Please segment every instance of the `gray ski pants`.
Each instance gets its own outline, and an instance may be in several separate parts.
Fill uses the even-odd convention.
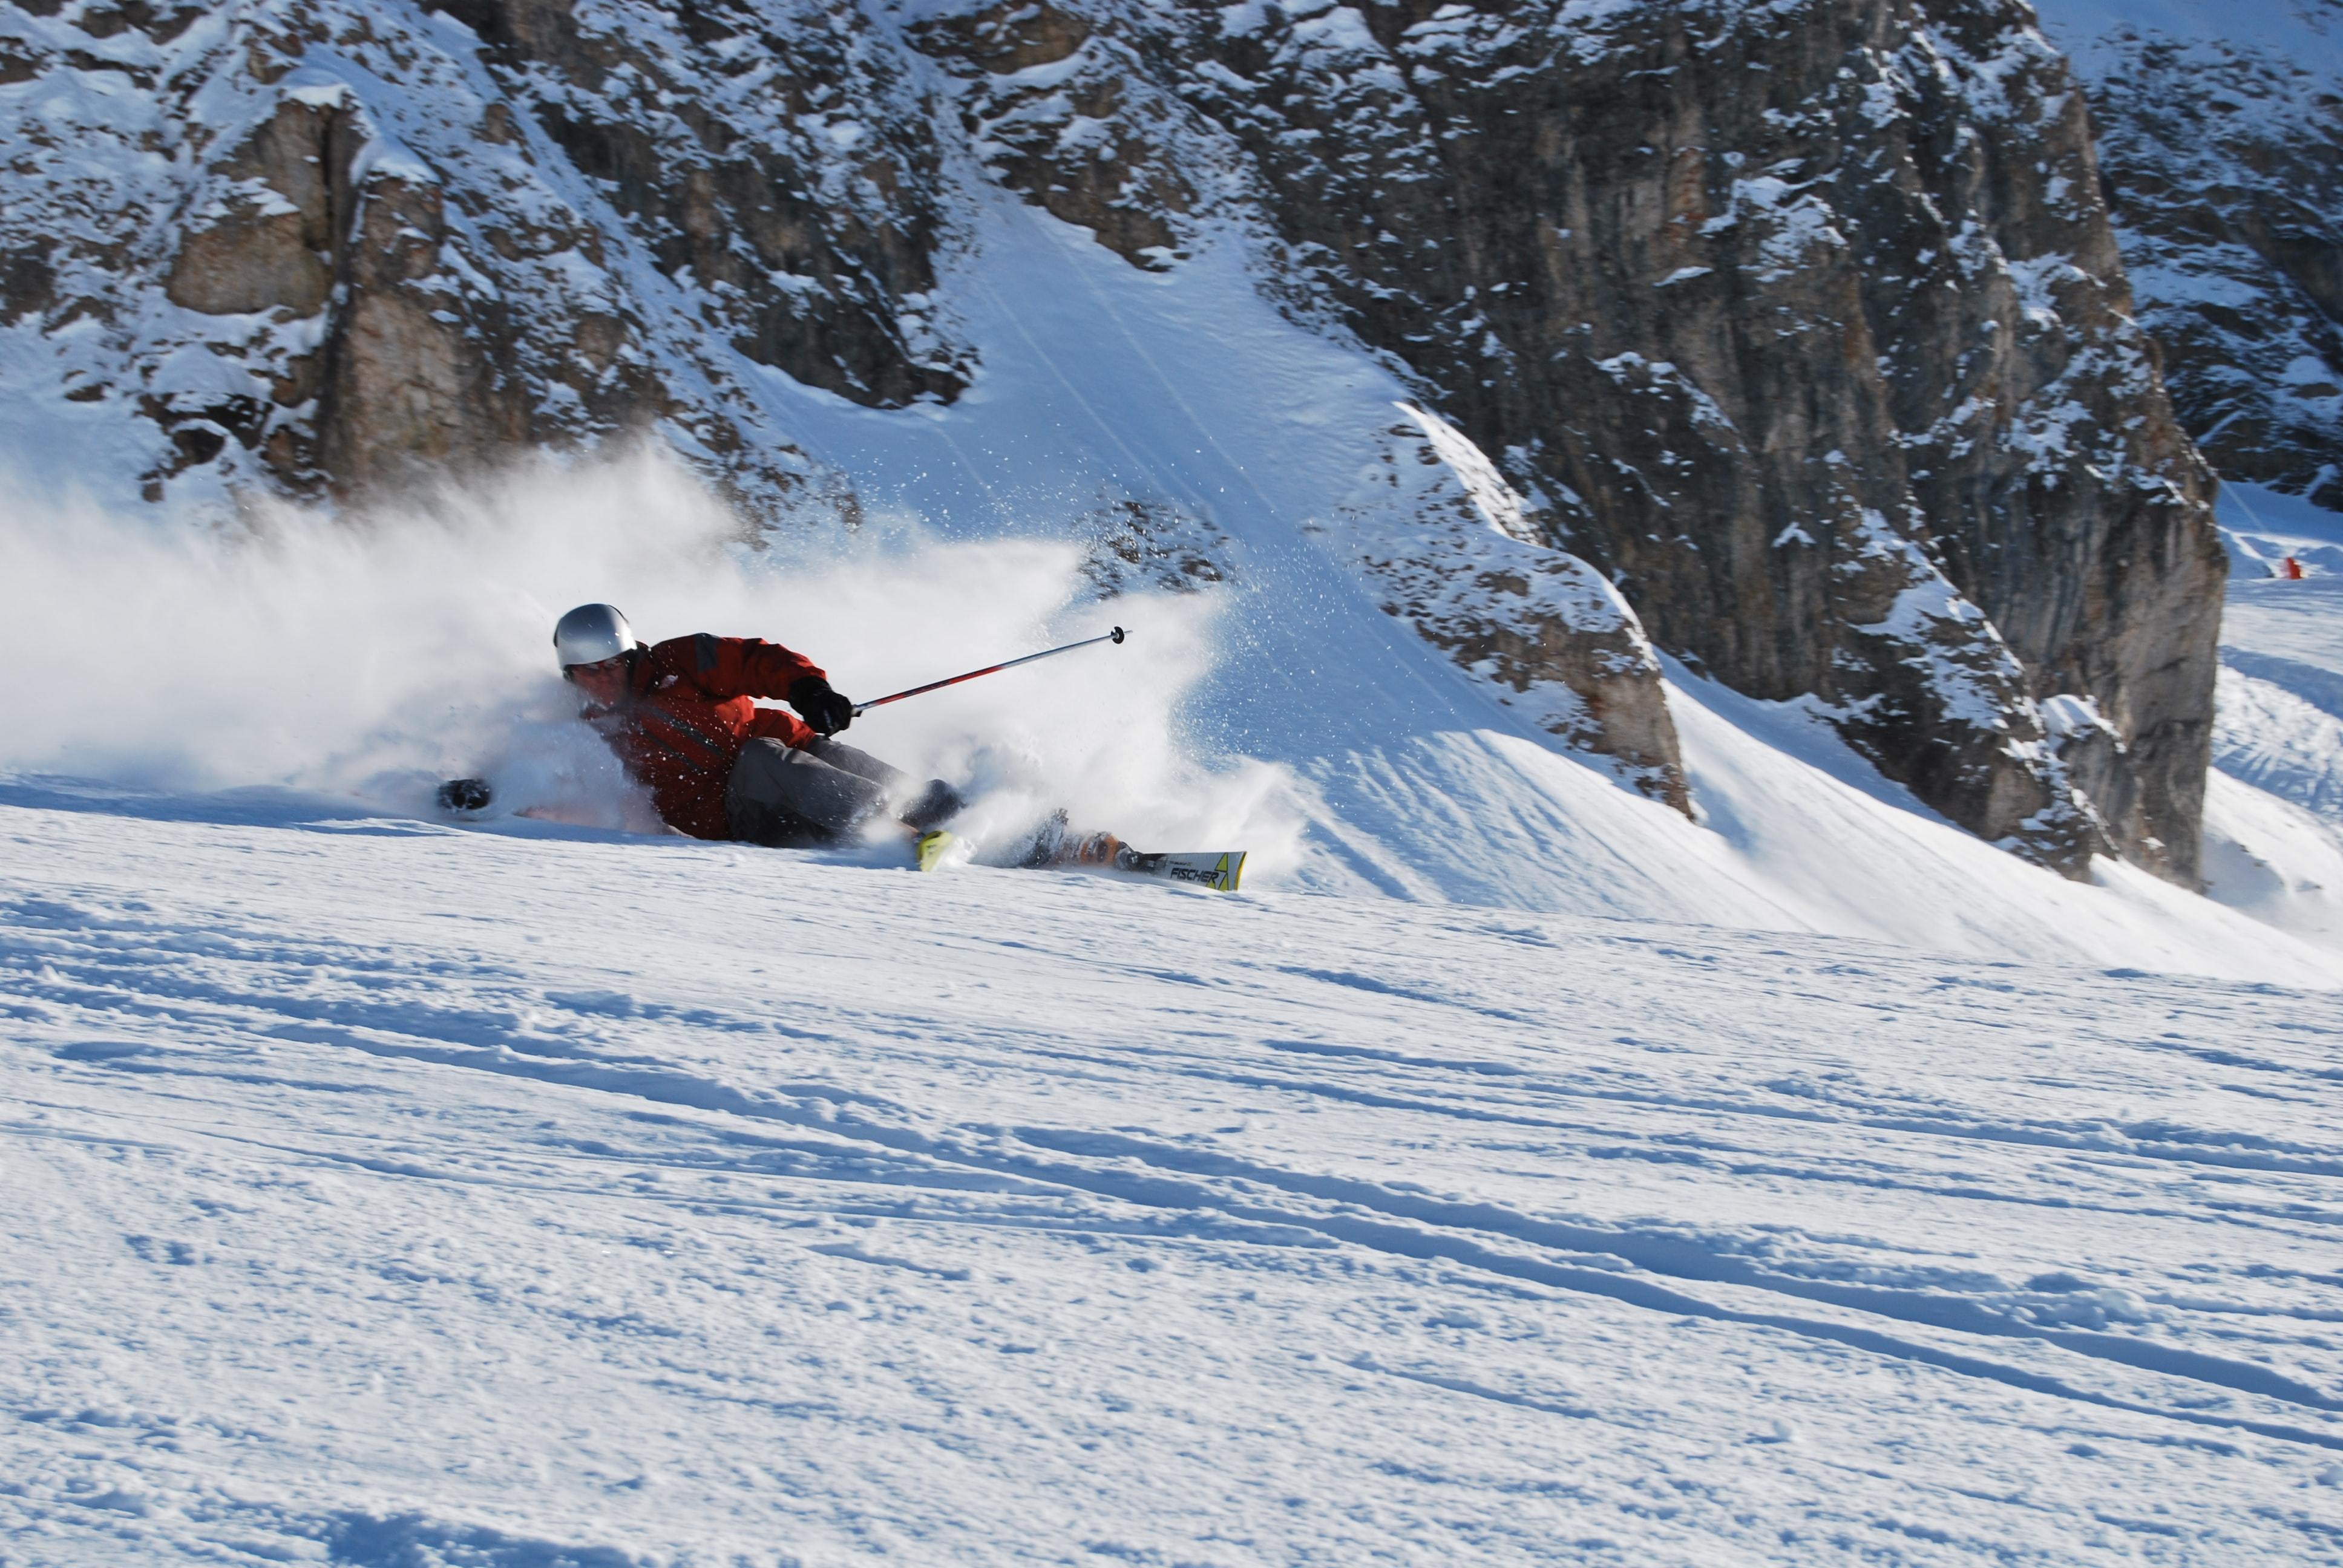
[[[772,847],[801,847],[845,839],[873,818],[900,809],[920,788],[910,776],[870,754],[830,738],[818,737],[798,749],[769,738],[749,739],[729,774],[726,792],[727,817],[733,839]]]

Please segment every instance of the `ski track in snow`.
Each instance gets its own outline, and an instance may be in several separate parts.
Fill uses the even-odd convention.
[[[1935,958],[1850,941],[1282,893],[1219,899],[1118,880],[975,870],[928,878],[813,857],[578,832],[515,837],[327,811],[297,798],[171,799],[22,779],[0,789],[0,1046],[7,1212],[0,1221],[0,1561],[641,1562],[2217,1562],[2331,1560],[2343,1538],[2342,1025],[2330,997],[2260,985]]]

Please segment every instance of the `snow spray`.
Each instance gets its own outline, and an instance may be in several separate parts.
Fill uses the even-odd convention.
[[[542,457],[352,512],[265,501],[232,528],[89,507],[15,508],[0,518],[0,578],[12,584],[18,669],[0,709],[0,766],[181,792],[265,785],[353,797],[397,813],[424,814],[441,779],[486,773],[504,810],[538,806],[567,820],[645,831],[659,824],[558,679],[546,639],[556,618],[577,602],[616,602],[647,640],[700,632],[762,637],[806,652],[844,692],[899,690],[970,647],[1016,647],[1108,631],[1109,606],[1084,591],[1081,549],[1060,539],[936,540],[917,518],[873,512],[865,528],[786,526],[749,540],[739,520],[681,463],[656,448],[589,463]],[[1116,609],[1143,608],[1150,635],[1115,661],[1069,661],[1046,701],[984,681],[950,704],[904,704],[869,714],[849,739],[909,770],[970,785],[971,837],[1004,837],[1054,808],[1148,847],[1242,842],[1263,871],[1292,859],[1302,820],[1286,770],[1244,758],[1200,759],[1181,734],[1180,701],[1212,664],[1212,595],[1126,595]]]

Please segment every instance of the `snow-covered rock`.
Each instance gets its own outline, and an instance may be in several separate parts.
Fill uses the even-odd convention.
[[[1477,676],[1504,689],[1499,701],[1520,708],[1534,725],[1580,750],[1606,758],[1641,792],[1689,813],[1690,802],[1677,737],[1665,699],[1660,663],[1634,613],[1614,588],[1583,560],[1548,543],[1552,534],[1483,453],[1454,427],[1417,407],[1403,406],[1404,415],[1350,504],[1338,511],[1328,543],[1358,559],[1385,597],[1383,607]]]
[[[2218,7],[2104,0],[2041,0],[2044,26],[2072,55],[2090,97],[2099,136],[2102,175],[2144,321],[2162,345],[2176,407],[2220,474],[2343,510],[2343,15],[2316,0],[2239,0]]]
[[[1755,696],[1818,696],[1849,740],[1956,821],[2073,872],[2107,846],[2184,883],[2193,878],[2222,567],[2210,520],[2208,477],[2171,415],[2106,220],[2082,98],[2024,6],[1997,3],[1437,7],[1378,2],[1351,6],[1081,6],[1092,27],[1074,52],[1016,74],[972,73],[964,90],[1004,179],[1066,214],[1079,210],[1106,124],[1121,169],[1182,172],[1197,211],[1234,206],[1282,243],[1288,295],[1406,366],[1434,408],[1553,503],[1554,538],[1617,582],[1657,641]],[[2123,744],[2065,762],[2034,705],[2062,694],[2089,698]],[[980,13],[996,31],[1049,25],[1050,6],[998,6]],[[1151,63],[1157,90],[1106,93]]]
[[[852,7],[740,37],[658,9],[580,15],[566,5],[431,8],[274,0],[138,14],[82,0],[1,16],[17,82],[0,89],[0,140],[13,152],[3,205],[11,369],[51,397],[111,418],[112,459],[150,499],[196,498],[247,487],[345,492],[531,446],[570,445],[649,427],[727,479],[754,515],[802,504],[850,514],[850,496],[797,449],[747,383],[767,367],[865,402],[899,402],[960,386],[950,344],[928,313],[938,202],[937,149],[919,137],[920,106]]]

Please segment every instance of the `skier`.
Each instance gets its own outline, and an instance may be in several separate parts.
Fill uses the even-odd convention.
[[[793,650],[759,639],[696,635],[644,646],[616,607],[597,603],[578,607],[559,618],[553,638],[562,675],[581,693],[583,719],[608,741],[632,778],[648,788],[661,819],[686,835],[779,847],[810,847],[844,841],[887,817],[915,839],[918,863],[923,871],[941,862],[953,836],[940,827],[967,803],[941,779],[920,785],[902,771],[834,738],[855,718],[856,706],[830,685],[824,671]],[[1059,810],[1023,840],[1014,865],[1108,867],[1227,891],[1238,888],[1246,857],[1243,850],[1139,854],[1111,833],[1073,834]],[[488,779],[462,778],[441,786],[439,804],[458,813],[483,810],[493,798]],[[881,699],[888,702],[1041,657],[1019,659]],[[785,699],[798,713],[757,706],[759,698]]]
[[[581,693],[584,718],[609,744],[633,778],[649,789],[661,819],[686,835],[779,847],[804,847],[849,840],[869,823],[891,816],[915,836],[929,836],[965,805],[956,789],[940,779],[920,785],[897,768],[834,738],[853,720],[854,704],[830,686],[823,670],[798,652],[764,640],[698,634],[647,646],[637,641],[623,614],[608,604],[587,604],[561,617],[553,638],[562,673]],[[786,700],[798,713],[756,706],[759,698]]]

